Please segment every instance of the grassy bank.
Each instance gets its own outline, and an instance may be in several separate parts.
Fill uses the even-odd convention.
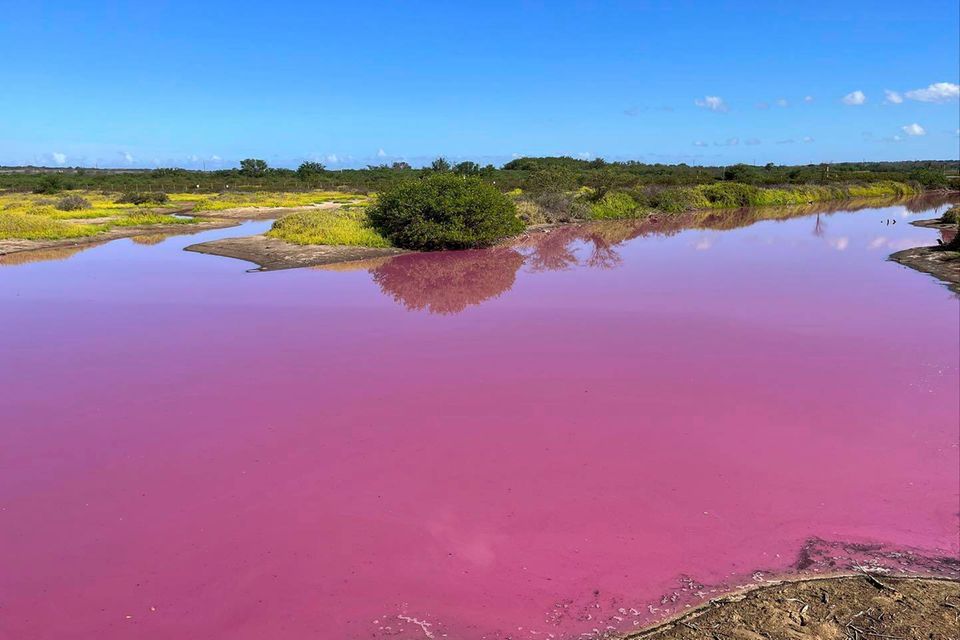
[[[120,227],[134,227],[164,225],[191,225],[195,220],[156,212],[153,208],[117,202],[123,197],[119,194],[106,194],[94,192],[71,191],[54,195],[11,193],[0,194],[0,240],[20,239],[25,240],[54,240],[90,237]]]
[[[342,208],[336,209],[300,212],[291,214],[276,221],[267,235],[296,244],[306,245],[312,244],[374,247],[391,247],[390,242],[372,228],[364,208]]]

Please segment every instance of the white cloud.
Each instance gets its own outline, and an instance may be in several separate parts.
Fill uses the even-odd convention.
[[[737,146],[740,141],[738,137],[728,138],[725,142],[715,142],[713,146]]]
[[[129,164],[134,162],[134,158],[132,154],[127,151],[123,151],[125,152],[121,152],[121,154],[126,162]]]
[[[947,82],[940,82],[929,85],[927,88],[908,91],[905,94],[907,98],[918,101],[940,103],[949,101],[960,97],[960,85]]]
[[[335,154],[328,154],[325,158],[327,162],[332,163],[330,164],[335,164],[339,162],[338,156]]]
[[[210,160],[214,162],[218,162],[222,161],[222,158],[219,156],[215,154],[213,155],[211,155]]]
[[[885,103],[892,104],[900,104],[903,102],[903,98],[901,94],[895,91],[887,89],[883,92],[885,92]]]
[[[584,160],[590,159],[592,157],[592,153],[590,152],[581,152],[577,154],[577,157]]]
[[[377,157],[382,158],[387,156],[386,152],[381,147],[377,152]]]
[[[860,90],[856,90],[846,95],[841,99],[844,104],[857,106],[865,103],[867,99],[864,93]]]
[[[694,102],[696,106],[716,112],[727,112],[729,109],[726,103],[721,97],[715,96],[706,96],[702,99],[696,99]]]
[[[808,95],[803,98],[804,103],[810,104],[810,103],[814,102],[814,97],[810,95]]]
[[[907,135],[912,136],[922,136],[926,134],[925,129],[920,125],[916,123],[911,124],[900,127]]]
[[[810,136],[805,136],[801,139],[803,143],[810,143],[814,142],[814,138]]]
[[[708,145],[707,143],[701,140],[700,140],[693,142],[693,145],[699,147],[707,147]]]
[[[789,106],[789,103],[787,99],[783,98],[779,98],[776,102],[777,106],[784,108]]]
[[[66,163],[67,157],[65,154],[58,152],[53,152],[51,155],[55,163],[59,165],[62,165]]]

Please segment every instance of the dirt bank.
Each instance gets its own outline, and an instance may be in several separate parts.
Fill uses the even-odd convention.
[[[624,636],[623,640],[868,640],[875,638],[891,640],[956,640],[960,635],[960,582],[948,579],[862,575],[826,577],[775,583],[718,598],[676,619]]]
[[[214,229],[237,226],[240,221],[223,218],[215,218],[211,217],[201,219],[193,224],[172,224],[150,225],[131,227],[119,227],[90,236],[83,237],[45,240],[34,240],[10,239],[0,240],[0,256],[28,251],[49,250],[98,244],[109,241],[123,238],[140,237],[157,234],[166,235],[188,235]]]
[[[960,252],[945,249],[939,246],[930,246],[926,247],[917,247],[896,252],[889,256],[889,259],[916,270],[931,275],[947,285],[949,289],[956,293],[960,294]],[[949,242],[956,233],[957,224],[945,222],[941,219],[930,219],[910,222],[915,226],[940,230],[942,234],[942,242]]]
[[[257,264],[261,270],[275,270],[341,263],[409,253],[403,249],[320,245],[299,245],[261,235],[237,238],[227,238],[188,246],[184,250],[207,254],[235,258]]]

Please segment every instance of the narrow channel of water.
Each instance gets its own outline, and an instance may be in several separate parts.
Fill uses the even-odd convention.
[[[668,616],[727,587],[780,575],[878,563],[904,571],[951,572],[958,549],[960,304],[941,283],[885,259],[893,250],[934,243],[937,232],[907,224],[934,215],[934,205],[898,205],[757,221],[744,212],[743,227],[708,218],[665,234],[635,222],[556,230],[512,246],[483,251],[408,256],[331,268],[249,274],[242,262],[181,251],[188,243],[265,231],[265,221],[189,236],[121,240],[61,255],[8,257],[0,269],[0,638],[288,638],[574,638],[630,629]]]

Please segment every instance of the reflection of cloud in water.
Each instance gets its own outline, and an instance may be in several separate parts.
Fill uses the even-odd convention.
[[[931,244],[928,240],[916,238],[911,238],[891,239],[884,236],[876,236],[868,244],[868,249],[872,250],[883,249],[894,251],[898,251],[922,246],[926,246]]]
[[[707,236],[701,236],[694,241],[692,245],[695,250],[700,251],[705,251],[711,249],[715,242],[714,238]]]
[[[523,255],[510,247],[497,247],[492,249],[411,254],[397,256],[370,270],[372,277],[384,293],[411,310],[426,310],[432,313],[443,314],[459,313],[469,306],[497,297],[511,288],[514,283],[517,271],[524,262]]]
[[[826,238],[826,242],[830,247],[839,251],[843,251],[847,249],[849,245],[849,238],[845,236],[840,236],[838,237],[832,237]]]

